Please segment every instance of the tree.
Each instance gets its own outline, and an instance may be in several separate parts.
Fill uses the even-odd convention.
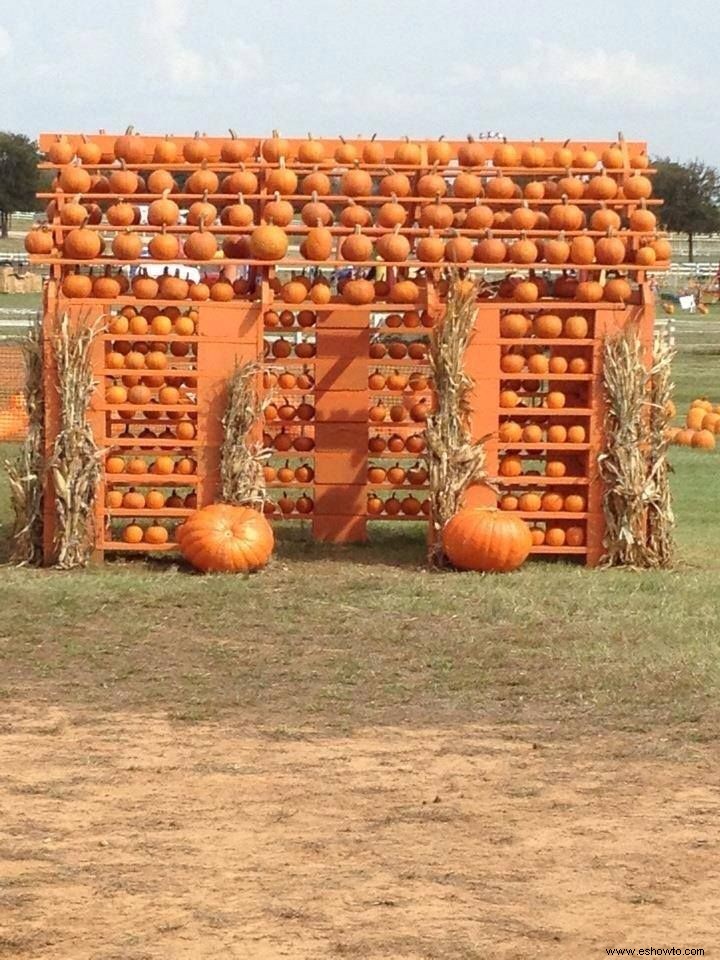
[[[11,215],[18,210],[33,210],[36,206],[36,193],[38,181],[37,164],[40,158],[36,143],[24,135],[0,131],[0,235],[7,238]]]
[[[665,202],[658,212],[661,221],[666,230],[688,234],[688,260],[693,261],[693,238],[695,233],[714,233],[720,231],[720,174],[716,169],[697,160],[686,163],[658,157],[654,162],[657,172],[654,181],[654,193]]]

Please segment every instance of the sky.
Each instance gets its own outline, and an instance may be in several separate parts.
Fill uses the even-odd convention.
[[[518,139],[614,139],[621,129],[628,140],[647,140],[651,154],[704,161],[720,167],[720,4],[715,0],[616,0],[579,4],[561,0],[433,0],[253,0],[95,0],[0,0],[0,129],[23,133],[121,131],[129,124],[147,134],[224,134],[230,126],[242,134],[262,136],[277,128],[287,135],[366,135],[458,138],[490,130]]]

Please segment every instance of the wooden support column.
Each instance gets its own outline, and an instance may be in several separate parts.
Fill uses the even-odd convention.
[[[368,311],[337,310],[318,314],[315,401],[316,416],[315,435],[315,505],[313,519],[313,535],[315,539],[338,543],[364,541],[366,537],[367,459],[369,393],[367,383],[368,357],[370,339]]]

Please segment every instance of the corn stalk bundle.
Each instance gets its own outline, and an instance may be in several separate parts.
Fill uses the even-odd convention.
[[[469,422],[470,410],[467,395],[474,382],[465,372],[464,359],[477,311],[476,292],[452,283],[443,319],[434,330],[429,352],[429,361],[434,377],[438,408],[427,419],[426,436],[432,523],[432,536],[428,555],[429,565],[439,567],[444,565],[440,534],[444,525],[459,509],[468,486],[485,480],[485,437],[473,442]]]
[[[261,507],[266,498],[266,494],[263,465],[272,452],[263,448],[262,443],[250,440],[250,432],[262,416],[263,406],[256,387],[257,377],[262,368],[256,361],[247,361],[237,366],[227,382],[227,407],[223,418],[224,436],[221,451],[221,498],[224,503]]]
[[[13,543],[10,558],[12,562],[19,565],[30,564],[37,565],[42,561],[43,509],[43,490],[45,474],[44,441],[44,409],[42,343],[40,324],[36,323],[21,341],[25,371],[25,382],[24,393],[28,418],[28,431],[15,461],[4,461],[9,481],[11,504],[14,512]]]
[[[670,467],[667,456],[674,385],[672,381],[672,363],[675,353],[666,333],[655,335],[653,347],[653,357],[650,375],[650,405],[648,459],[648,472],[654,484],[653,494],[648,504],[648,548],[655,560],[655,565],[662,567],[672,566],[674,551],[674,541],[673,537],[674,519],[670,486]]]
[[[672,352],[666,343],[657,340],[650,370],[644,364],[643,347],[636,324],[629,324],[622,332],[606,339],[604,346],[604,382],[606,401],[605,430],[606,448],[597,460],[605,488],[603,504],[606,524],[604,566],[627,566],[639,569],[670,565],[672,557],[672,530],[673,520],[668,479],[667,448],[668,402],[672,392],[670,372]]]
[[[59,428],[49,466],[52,476],[56,510],[55,565],[63,570],[87,565],[92,550],[94,537],[94,506],[101,475],[102,450],[96,445],[91,427],[87,419],[87,411],[94,386],[90,353],[94,339],[103,327],[100,323],[89,324],[81,322],[73,327],[66,313],[60,319],[57,333],[53,338],[59,399]]]

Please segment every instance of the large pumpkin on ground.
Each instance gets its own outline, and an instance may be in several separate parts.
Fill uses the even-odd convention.
[[[529,528],[521,518],[490,508],[472,507],[462,509],[446,523],[442,531],[442,543],[444,552],[453,565],[462,570],[472,570],[484,572],[509,572],[519,567],[526,559],[533,544]]]
[[[195,568],[204,572],[233,572],[248,573],[259,569],[267,563],[273,550],[274,538],[272,529],[263,515],[250,507],[216,504],[203,508],[192,515],[178,530],[178,542],[183,557]]]

